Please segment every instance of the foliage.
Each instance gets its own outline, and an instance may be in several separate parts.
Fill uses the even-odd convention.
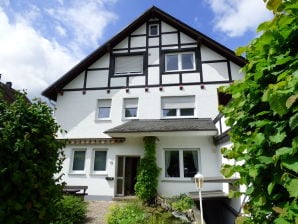
[[[136,224],[134,223],[143,224],[166,224],[170,223],[175,224],[179,224],[184,223],[174,217],[173,217],[171,213],[167,212],[159,207],[147,207],[143,205],[137,201],[132,201],[124,204],[116,205],[110,207],[110,212],[107,214],[106,219],[108,224]]]
[[[134,204],[130,203],[122,206],[113,206],[110,208],[110,212],[107,217],[107,223],[110,224],[128,224],[143,223],[145,219],[145,214],[138,204]]]
[[[267,8],[273,11],[274,17],[271,21],[263,22],[257,29],[263,33],[247,46],[238,49],[238,54],[246,53],[248,63],[243,69],[245,76],[244,80],[233,83],[230,87],[223,87],[223,91],[232,95],[232,100],[227,107],[221,109],[227,119],[227,124],[232,127],[230,134],[233,145],[231,150],[223,149],[224,157],[238,161],[240,165],[224,165],[221,172],[228,177],[236,173],[241,174],[239,183],[247,186],[245,194],[250,196],[245,208],[249,216],[238,218],[238,223],[298,223],[298,207],[297,203],[298,191],[298,156],[297,152],[298,146],[298,72],[298,56],[297,52],[298,34],[298,5],[296,0],[266,0]],[[240,192],[232,192],[232,196],[237,196]]]
[[[158,177],[160,172],[160,168],[157,166],[156,161],[155,151],[156,145],[156,137],[144,137],[144,139],[145,153],[144,158],[141,159],[140,165],[138,169],[137,182],[135,186],[136,195],[146,204],[154,204],[157,192],[158,181]]]
[[[63,145],[55,139],[56,134],[59,129],[51,115],[51,109],[45,104],[38,101],[31,104],[23,97],[17,97],[15,102],[9,104],[0,99],[0,184],[1,188],[0,195],[0,223],[47,223],[55,217],[57,210],[55,205],[61,197],[61,186],[57,184],[60,178],[54,178],[53,175],[61,170],[62,161],[60,151]]]
[[[185,194],[181,194],[172,198],[172,204],[171,202],[172,209],[173,209],[180,212],[184,212],[190,209],[191,209],[194,204],[193,200],[187,195]]]
[[[58,202],[58,206],[59,212],[53,224],[77,224],[81,223],[85,220],[87,211],[87,206],[86,202],[84,202],[83,198],[76,196],[66,195]]]

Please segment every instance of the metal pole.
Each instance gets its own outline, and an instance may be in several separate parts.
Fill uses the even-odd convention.
[[[201,189],[199,189],[199,193],[200,207],[201,220],[201,224],[205,223],[204,222],[203,215],[203,211],[202,200]]]

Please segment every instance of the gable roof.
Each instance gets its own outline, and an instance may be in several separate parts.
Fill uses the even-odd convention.
[[[189,26],[156,7],[153,6],[138,18],[116,35],[104,44],[89,55],[75,66],[59,79],[42,92],[42,95],[52,100],[57,100],[57,93],[67,84],[75,78],[85,70],[97,60],[106,53],[111,51],[113,47],[126,38],[129,34],[133,32],[143,24],[151,18],[157,18],[165,22],[206,46],[220,54],[224,56],[228,59],[241,67],[245,65],[246,61],[245,58],[236,56],[233,51],[224,46],[198,31]]]
[[[6,82],[5,84],[1,82],[0,83],[0,99],[5,101],[10,104],[14,102],[17,98],[18,96],[22,96],[24,97],[26,101],[30,103],[30,101],[26,96],[25,94],[21,93],[18,91],[12,88],[12,82]]]

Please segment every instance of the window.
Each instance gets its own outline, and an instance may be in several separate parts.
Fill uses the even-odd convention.
[[[152,24],[150,25],[149,26],[149,36],[158,36],[159,34],[159,25],[157,24]]]
[[[97,118],[100,119],[109,119],[110,117],[111,103],[111,99],[101,99],[99,100],[98,101],[98,109]]]
[[[73,156],[72,171],[84,171],[85,169],[85,158],[86,150],[82,149],[78,150],[74,150],[73,152]]]
[[[138,98],[126,98],[128,99],[124,99],[124,117],[127,118],[135,118],[137,117],[138,105]]]
[[[175,118],[179,117],[183,118],[190,117],[194,117],[195,103],[195,96],[177,96],[173,97],[162,97],[161,99],[162,117],[167,118]]]
[[[93,166],[92,168],[93,172],[97,173],[98,172],[102,171],[106,171],[106,165],[107,151],[105,150],[94,150],[93,157]]]
[[[170,53],[165,55],[165,70],[166,72],[183,71],[192,71],[196,69],[195,62],[195,56],[194,52],[184,52],[182,53]]]
[[[198,160],[198,150],[190,149],[174,149],[172,150],[165,150],[165,177],[168,178],[192,178],[199,171]]]
[[[115,56],[115,75],[128,75],[139,74],[143,74],[143,62],[144,58],[143,55],[130,55],[124,56],[120,55],[122,56]]]

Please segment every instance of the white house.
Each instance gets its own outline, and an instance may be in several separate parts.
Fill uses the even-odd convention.
[[[238,71],[246,62],[244,58],[235,56],[232,51],[201,33],[157,8],[152,7],[123,30],[87,57],[44,91],[43,95],[56,102],[55,116],[58,122],[67,133],[60,134],[59,138],[66,139],[68,143],[64,150],[66,158],[63,166],[64,180],[70,185],[88,185],[88,197],[94,196],[109,199],[118,196],[133,195],[137,165],[144,152],[143,136],[156,136],[159,140],[157,144],[157,164],[162,170],[159,178],[158,193],[164,196],[170,196],[197,191],[192,178],[199,171],[209,180],[214,180],[221,176],[220,171],[222,156],[213,138],[220,132],[213,122],[218,113],[218,87],[232,82],[243,77]],[[225,188],[223,183],[205,183],[203,191],[215,192],[224,192]]]

